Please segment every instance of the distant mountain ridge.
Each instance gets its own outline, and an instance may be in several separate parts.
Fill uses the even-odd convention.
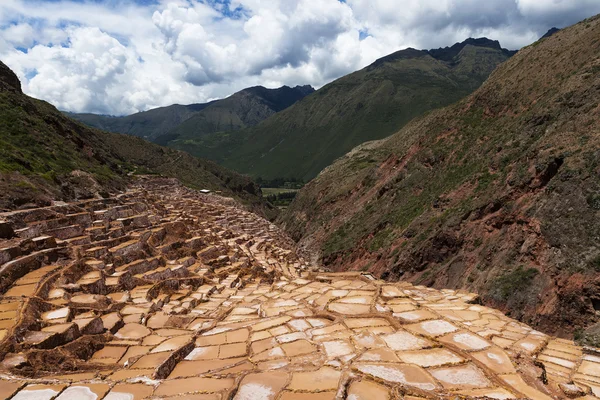
[[[275,89],[268,89],[261,86],[256,86],[241,90],[226,98],[209,102],[186,105],[175,104],[125,116],[110,116],[86,113],[76,113],[64,112],[68,116],[93,127],[115,133],[122,133],[140,137],[154,142],[162,135],[170,134],[169,138],[178,137],[188,131],[193,131],[199,134],[213,132],[217,130],[234,130],[254,125],[273,114],[288,107],[314,90],[310,85],[291,87],[285,86]],[[193,119],[179,130],[171,132],[189,119]],[[166,142],[164,137],[157,142]]]
[[[63,112],[68,116],[94,128],[116,133],[122,133],[147,139],[152,140],[161,135],[166,133],[195,114],[214,102],[185,105],[176,104],[164,107],[161,107],[125,116],[117,116],[103,115],[88,113],[79,113]]]
[[[216,132],[230,132],[254,126],[278,112],[284,110],[314,91],[310,85],[292,87],[286,86],[271,90],[261,86],[250,87],[235,93],[227,98],[215,101],[205,108],[171,129],[167,133],[153,139],[158,144],[165,145],[174,140],[185,141]]]
[[[441,61],[452,62],[467,45],[482,47],[498,50],[500,51],[508,57],[513,56],[516,52],[501,47],[499,41],[489,39],[484,37],[482,38],[469,38],[462,42],[453,45],[449,47],[427,50],[420,50],[412,48],[404,49],[378,59],[366,68],[374,68],[386,62],[391,62],[398,59],[404,59],[424,56],[429,55],[436,59]]]
[[[336,159],[357,145],[370,140],[381,139],[395,132],[412,119],[433,109],[453,103],[477,89],[495,68],[510,57],[514,52],[501,48],[499,42],[485,38],[471,39],[446,48],[430,50],[405,49],[381,58],[365,68],[342,77],[328,84],[289,107],[254,126],[234,133],[220,132],[201,136],[192,134],[163,143],[201,157],[209,158],[239,172],[268,180],[282,178],[310,180]]]

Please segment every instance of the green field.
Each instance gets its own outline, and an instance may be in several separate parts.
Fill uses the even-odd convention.
[[[264,197],[271,195],[275,195],[283,193],[293,193],[298,191],[300,189],[280,188],[261,188]]]
[[[263,196],[267,201],[281,210],[286,209],[296,196],[299,189],[287,188],[261,188]]]

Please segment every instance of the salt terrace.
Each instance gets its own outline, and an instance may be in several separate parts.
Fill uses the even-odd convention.
[[[295,254],[293,242],[275,226],[227,199],[186,189],[169,179],[143,178],[130,190],[118,196],[0,214],[0,399],[31,400],[249,399],[314,400],[338,399],[367,400],[390,399],[520,398],[539,399],[564,398],[594,399],[600,396],[600,358],[595,349],[579,347],[570,341],[550,337],[489,308],[478,305],[476,294],[382,281],[361,273],[329,273],[307,264]]]

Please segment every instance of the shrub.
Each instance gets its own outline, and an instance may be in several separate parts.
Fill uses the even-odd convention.
[[[492,292],[498,300],[507,301],[513,296],[521,294],[529,289],[533,280],[539,273],[537,269],[533,268],[524,268],[523,266],[519,266],[515,269],[499,277],[495,283],[496,286]]]

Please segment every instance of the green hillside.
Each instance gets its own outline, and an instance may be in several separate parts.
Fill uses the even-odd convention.
[[[156,143],[186,150],[185,148],[188,143],[193,144],[195,140],[207,134],[218,132],[230,132],[254,126],[278,112],[284,110],[315,90],[309,86],[297,86],[293,88],[286,86],[276,89],[267,89],[261,86],[257,86],[242,90],[224,99],[215,102],[174,128],[166,134],[156,139]]]
[[[132,136],[105,132],[90,128],[68,118],[48,103],[24,95],[21,90],[19,80],[11,70],[0,62],[0,192],[0,208],[5,210],[23,207],[46,205],[55,200],[70,200],[103,196],[110,192],[123,189],[132,175],[141,173],[160,174],[177,178],[190,187],[210,189],[238,199],[258,212],[267,214],[272,210],[261,197],[260,189],[252,180],[208,161],[201,160],[183,152],[162,147]]]
[[[177,104],[165,107],[162,107],[121,117],[110,116],[85,113],[64,113],[68,116],[94,128],[116,133],[122,133],[139,137],[152,141],[169,131],[205,108],[213,102],[209,103],[184,105]]]
[[[383,138],[393,133],[413,118],[433,109],[453,103],[475,90],[498,65],[510,57],[512,53],[500,47],[499,42],[484,39],[471,39],[448,48],[426,51],[408,49],[397,52],[378,60],[366,68],[343,77],[323,87],[287,109],[274,115],[252,128],[236,132],[218,133],[170,141],[169,146],[187,151],[195,155],[210,158],[232,169],[265,179],[292,178],[311,179],[325,167],[357,145],[366,141]]]

